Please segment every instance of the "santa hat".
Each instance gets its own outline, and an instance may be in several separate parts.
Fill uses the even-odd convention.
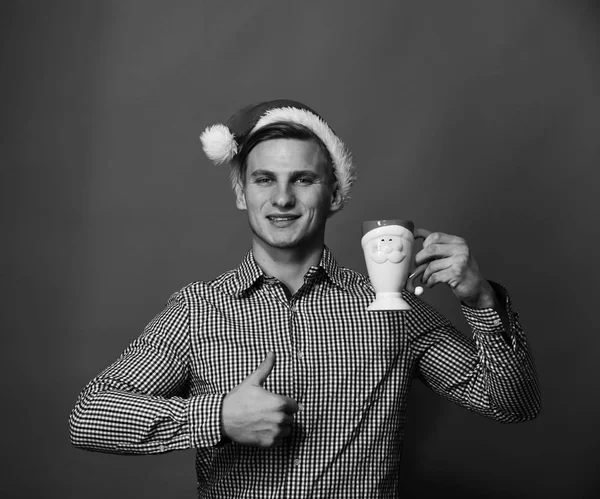
[[[249,137],[263,127],[278,122],[294,123],[305,126],[321,139],[325,145],[332,159],[334,172],[343,203],[347,200],[350,189],[356,177],[355,170],[350,152],[328,124],[314,111],[307,106],[298,102],[290,100],[275,100],[247,106],[235,113],[225,124],[218,124],[207,127],[200,137],[203,149],[208,158],[216,165],[228,165],[235,169],[240,168],[236,159]]]

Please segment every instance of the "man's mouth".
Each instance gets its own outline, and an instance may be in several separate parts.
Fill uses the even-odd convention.
[[[301,217],[298,215],[271,215],[266,217],[270,222],[273,227],[280,229],[288,228],[294,224],[296,220]]]
[[[297,215],[271,215],[266,217],[273,222],[285,222],[294,220],[300,217]]]

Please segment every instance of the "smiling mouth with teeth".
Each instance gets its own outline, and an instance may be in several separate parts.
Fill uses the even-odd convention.
[[[299,218],[299,216],[269,216],[266,218],[268,218],[273,221],[286,221],[293,220]]]

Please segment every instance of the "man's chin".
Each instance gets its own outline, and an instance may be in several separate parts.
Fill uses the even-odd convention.
[[[277,249],[292,249],[297,248],[301,245],[296,241],[284,240],[286,241],[276,241],[268,242],[269,246],[270,246]]]
[[[255,238],[260,241],[260,244],[266,248],[271,248],[281,250],[296,250],[312,246],[311,241],[315,239],[315,235],[311,233],[302,233],[302,231],[282,231],[278,233],[276,231],[272,232],[270,231],[260,232],[253,230],[254,239]]]
[[[300,241],[295,238],[268,238],[258,237],[266,246],[276,249],[283,249],[281,250],[290,249],[294,249],[298,248],[302,245]]]

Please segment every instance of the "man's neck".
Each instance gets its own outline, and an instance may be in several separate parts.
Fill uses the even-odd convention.
[[[278,248],[267,247],[259,241],[253,241],[253,255],[256,262],[266,275],[274,277],[286,286],[292,295],[296,293],[304,283],[304,277],[311,266],[315,266],[320,263],[324,248],[323,242],[310,247],[278,249]]]

